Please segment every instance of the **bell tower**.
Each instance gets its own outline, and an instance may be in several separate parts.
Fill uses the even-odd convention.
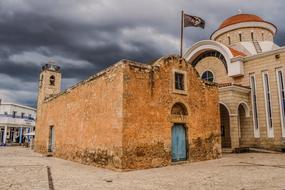
[[[59,66],[55,65],[55,62],[51,60],[46,64],[43,66],[40,74],[38,90],[38,94],[37,107],[38,111],[40,111],[40,107],[41,105],[47,97],[60,93],[61,87],[61,71]]]

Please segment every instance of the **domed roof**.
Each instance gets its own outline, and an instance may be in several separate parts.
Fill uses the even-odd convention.
[[[219,29],[221,29],[228,26],[239,23],[246,22],[267,22],[265,21],[261,18],[258,16],[251,14],[238,14],[233,16],[223,21],[223,22],[219,27]]]

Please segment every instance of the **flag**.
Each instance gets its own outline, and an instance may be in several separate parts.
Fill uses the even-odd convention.
[[[205,21],[201,18],[196,16],[192,16],[190,15],[184,14],[184,27],[189,27],[191,26],[196,27],[200,27],[204,29],[205,25]]]

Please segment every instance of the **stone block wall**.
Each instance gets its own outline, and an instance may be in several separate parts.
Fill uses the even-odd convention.
[[[171,128],[176,123],[183,123],[186,129],[187,149],[187,161],[195,161],[219,158],[221,154],[220,121],[219,115],[218,92],[217,86],[213,84],[207,84],[201,81],[197,72],[192,66],[178,57],[170,56],[159,60],[152,65],[141,64],[124,60],[108,69],[81,82],[57,96],[49,98],[41,105],[41,116],[37,119],[36,145],[36,151],[46,153],[48,142],[50,125],[55,128],[55,156],[65,159],[76,161],[87,164],[108,168],[124,170],[133,169],[140,169],[170,165],[172,161],[171,148]],[[182,94],[174,91],[174,70],[184,71],[185,75],[186,91]],[[178,102],[183,103],[187,109],[188,115],[171,115],[172,106]]]
[[[123,64],[118,64],[86,80],[81,82],[57,96],[46,100],[41,106],[41,116],[37,118],[37,124],[35,150],[42,153],[46,153],[49,139],[49,129],[52,125],[55,130],[55,156],[65,159],[76,161],[83,163],[104,167],[115,168],[121,169],[122,145],[123,109]]]
[[[188,148],[187,159],[191,161],[197,161],[217,158],[221,157],[220,123],[218,101],[218,91],[217,86],[207,85],[200,80],[197,72],[191,65],[176,57],[167,57],[153,64],[151,69],[150,67],[141,68],[131,64],[125,71],[124,78],[124,117],[123,140],[123,150],[124,154],[123,167],[128,169],[158,167],[171,164],[171,132],[172,126],[176,123],[184,123],[186,128]],[[178,70],[186,73],[187,92],[183,94],[176,93],[173,89],[174,81],[173,73]],[[188,115],[182,118],[171,115],[171,107],[178,102],[183,104],[187,107]]]
[[[240,83],[249,85],[249,75],[255,75],[256,81],[257,101],[259,124],[260,138],[253,138],[252,136],[248,136],[248,137],[254,146],[259,147],[273,149],[280,149],[285,147],[285,139],[282,135],[282,126],[281,122],[282,122],[280,114],[280,107],[278,89],[276,71],[277,68],[283,70],[283,77],[285,74],[285,53],[281,53],[279,59],[276,59],[275,54],[268,55],[251,60],[245,61],[245,75],[244,80]],[[267,132],[266,118],[265,103],[263,82],[262,75],[264,71],[268,72],[271,95],[272,108],[273,122],[274,138],[269,138]]]

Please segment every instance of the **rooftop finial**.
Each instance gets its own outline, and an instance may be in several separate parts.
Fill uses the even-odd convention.
[[[238,9],[238,14],[242,14],[242,10],[240,9]]]

